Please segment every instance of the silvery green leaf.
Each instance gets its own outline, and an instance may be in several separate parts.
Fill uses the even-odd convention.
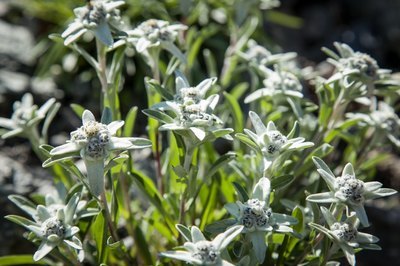
[[[21,128],[18,128],[14,129],[8,132],[4,133],[1,137],[4,139],[6,139],[12,137],[17,136],[23,133],[25,131]]]
[[[75,21],[76,22],[71,23],[67,28],[61,35],[62,38],[66,38],[66,37],[83,29],[83,24],[79,22]]]
[[[153,118],[161,122],[166,124],[173,123],[174,123],[174,119],[172,118],[168,115],[160,111],[151,109],[146,109],[141,111],[148,116]]]
[[[368,199],[372,199],[374,198],[390,196],[396,194],[397,192],[396,190],[389,188],[379,188],[373,191],[365,193],[368,197]]]
[[[217,234],[218,234],[222,233],[227,230],[227,228],[237,224],[237,223],[236,219],[228,218],[230,219],[226,219],[220,220],[208,225],[205,227],[205,231],[210,233]],[[233,203],[227,203],[230,204],[235,204]],[[225,208],[227,207],[225,206],[224,206]]]
[[[335,176],[329,168],[324,161],[319,158],[315,156],[313,156],[312,159],[315,165],[318,169],[322,169],[323,170],[328,174],[329,174],[334,180]]]
[[[68,245],[75,249],[82,249],[82,246],[77,244],[77,243],[74,242],[66,239],[62,240]]]
[[[182,63],[187,64],[187,61],[185,56],[178,48],[174,43],[167,41],[161,41],[160,43],[162,48],[163,48],[169,52],[174,56],[178,58]]]
[[[63,221],[67,224],[72,224],[73,220],[76,210],[78,203],[80,199],[80,193],[75,193],[70,199],[68,202],[64,211],[65,211],[65,221]]]
[[[65,40],[64,43],[65,46],[67,46],[73,43],[78,39],[85,33],[87,32],[87,29],[85,28],[83,28],[69,35],[68,36]]]
[[[357,242],[360,243],[375,243],[379,241],[379,238],[376,237],[370,234],[365,233],[361,232],[358,232],[356,238]]]
[[[341,244],[339,245],[345,255],[346,258],[350,265],[354,266],[356,265],[356,261],[353,249],[347,245],[343,244]]]
[[[191,227],[191,232],[192,242],[195,243],[197,242],[206,240],[203,234],[198,227],[194,226]]]
[[[355,211],[358,219],[359,219],[361,223],[364,227],[368,227],[369,225],[368,217],[367,216],[364,206],[361,204],[357,205],[351,205],[351,209]]]
[[[58,245],[61,239],[58,235],[54,234],[51,234],[46,237],[46,241],[49,242],[56,243]]]
[[[33,257],[34,261],[37,261],[41,259],[47,255],[49,253],[55,248],[57,244],[53,242],[43,241],[42,242],[39,247],[37,251],[34,253]]]
[[[292,144],[291,144],[288,149],[289,150],[298,150],[307,148],[315,146],[314,145],[314,143],[310,142],[296,142]]]
[[[139,38],[136,44],[136,50],[140,53],[142,53],[148,49],[152,44],[150,41],[143,37],[141,38]]]
[[[191,253],[184,251],[166,251],[160,253],[160,256],[181,260],[191,264],[200,265],[202,264],[202,261],[193,257]]]
[[[382,187],[382,183],[381,183],[377,181],[374,181],[370,182],[365,182],[364,185],[365,190],[370,191],[368,192],[373,192],[377,190]]]
[[[261,120],[260,118],[255,112],[251,111],[250,110],[249,115],[250,119],[255,130],[257,135],[260,136],[264,133],[267,132],[267,129],[264,124]]]
[[[8,215],[4,217],[6,218],[6,219],[11,221],[28,229],[29,229],[29,226],[34,226],[37,224],[23,217],[15,215]]]
[[[292,228],[285,225],[278,224],[276,230],[274,227],[274,231],[281,233],[293,233],[293,229]]]
[[[344,168],[343,171],[343,175],[348,175],[355,176],[354,168],[353,167],[351,163],[347,163]]]
[[[247,233],[247,235],[250,239],[252,244],[253,250],[259,263],[263,263],[263,262],[265,258],[265,254],[267,249],[267,245],[265,239],[265,233],[259,232],[255,231],[257,232],[253,232]]]
[[[82,148],[75,143],[70,142],[59,146],[58,146],[54,148],[50,151],[50,155],[54,156],[57,155],[62,155],[64,154],[69,155],[70,153],[74,153],[79,151]]]
[[[233,239],[241,233],[244,227],[241,225],[236,225],[229,228],[224,232],[216,236],[214,240],[212,242],[218,250],[222,250],[226,248]]]
[[[109,132],[111,135],[115,135],[119,129],[123,126],[125,122],[123,121],[113,121],[107,125],[107,128]]]
[[[237,133],[236,132],[235,137],[245,144],[251,148],[256,151],[261,152],[259,146],[252,140],[251,140],[249,136],[242,133]]]
[[[338,241],[337,237],[334,236],[332,232],[328,229],[318,224],[314,223],[310,222],[312,223],[309,223],[309,226],[324,234],[329,238],[334,241]]]
[[[252,197],[261,201],[265,201],[268,202],[271,189],[271,183],[269,179],[265,177],[262,177],[257,183],[254,188],[253,191],[253,195]]]
[[[214,77],[215,78],[209,78],[204,80],[196,86],[196,90],[197,89],[199,90],[201,95],[204,97],[207,92],[216,81],[218,79]]]
[[[332,176],[327,172],[323,169],[317,169],[318,174],[319,173],[326,183],[331,191],[335,191],[335,177]]]
[[[11,129],[16,127],[16,125],[14,121],[10,119],[5,119],[7,118],[0,117],[0,127],[5,127],[3,128]]]
[[[94,33],[97,38],[107,46],[112,46],[113,42],[114,42],[113,39],[109,26],[106,20],[102,20],[94,29]]]
[[[175,78],[176,87],[176,91],[180,91],[182,88],[186,88],[190,87],[190,85],[187,79],[183,73],[181,71],[177,70],[175,72],[176,80]]]
[[[74,227],[69,228],[69,230],[67,230],[65,237],[70,237],[76,234],[80,231],[78,227],[76,226],[72,226]]]
[[[21,209],[31,216],[32,218],[36,213],[36,208],[35,204],[28,199],[22,196],[18,195],[9,195],[8,198],[11,201]]]
[[[131,138],[132,139],[134,138],[116,137],[111,137],[110,141],[108,145],[108,150],[111,151],[123,150],[130,149],[132,146]]]
[[[92,112],[88,110],[85,110],[82,115],[82,121],[83,125],[87,125],[90,122],[94,122],[96,121],[94,116]]]
[[[221,262],[221,266],[235,266],[235,264],[233,264],[225,260],[222,260]]]
[[[364,243],[360,243],[359,246],[359,247],[363,249],[376,250],[382,250],[382,249],[379,245],[375,244]]]
[[[258,148],[261,144],[262,145],[259,140],[259,139],[258,135],[251,131],[247,129],[244,129],[244,132],[250,137],[253,142],[255,142],[255,145],[256,143]],[[240,134],[239,132],[238,134]],[[247,144],[246,142],[245,144]],[[260,149],[259,147],[258,149]]]
[[[175,227],[185,239],[186,241],[191,242],[193,241],[191,235],[191,231],[185,226],[181,224],[176,224]]]
[[[336,221],[335,217],[332,215],[328,209],[324,207],[320,207],[321,211],[322,214],[326,222],[329,226],[332,226]]]
[[[98,196],[103,192],[104,188],[104,164],[103,160],[92,160],[84,158],[85,165],[86,165],[88,179],[89,189],[90,187],[92,193],[96,196]]]
[[[272,97],[274,93],[274,92],[272,89],[268,88],[262,88],[257,90],[252,93],[251,93],[244,99],[244,103],[249,103],[264,97],[269,96],[267,97]]]
[[[136,138],[128,138],[132,145],[130,148],[131,149],[136,149],[141,148],[139,149],[151,147],[152,146],[152,142],[149,140],[148,139],[135,137]]]
[[[51,216],[51,215],[45,206],[41,205],[38,205],[36,209],[37,211],[37,213],[39,220],[43,222],[52,217]]]
[[[335,194],[332,192],[324,192],[320,193],[312,194],[308,196],[307,196],[306,200],[311,202],[322,203],[333,203],[339,201],[335,198]]]
[[[199,141],[203,141],[206,135],[206,132],[202,129],[195,127],[190,127],[191,132],[194,134]]]
[[[298,223],[298,220],[292,216],[284,214],[277,213],[273,213],[272,216],[273,222],[276,224],[289,225],[293,225]]]
[[[206,100],[207,107],[211,109],[211,111],[214,110],[218,103],[219,99],[219,95],[217,94],[212,94],[214,95],[210,95]]]

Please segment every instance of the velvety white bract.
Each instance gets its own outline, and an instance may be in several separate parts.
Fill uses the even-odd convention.
[[[92,0],[88,2],[86,6],[75,8],[74,11],[76,18],[60,36],[65,39],[64,44],[68,45],[74,42],[78,39],[85,33],[88,31],[92,31],[97,38],[107,46],[111,46],[114,42],[112,34],[112,31],[118,30],[118,28],[122,22],[117,8],[125,4],[125,1],[103,0]]]
[[[104,161],[108,156],[110,152],[127,150],[131,149],[151,147],[151,142],[145,138],[117,137],[115,136],[118,130],[124,125],[124,121],[114,121],[107,125],[97,122],[94,116],[89,110],[85,110],[82,115],[82,120],[83,126],[72,132],[70,140],[68,140],[66,144],[53,148],[50,152],[52,158],[48,159],[51,161],[53,157],[60,159],[78,155],[84,160],[87,170],[89,185],[92,191],[95,195],[99,195],[103,191],[104,183],[103,177],[104,173]],[[47,165],[46,161],[43,165]]]
[[[318,157],[313,157],[314,164],[318,167],[317,171],[326,182],[330,191],[319,193],[309,195],[306,199],[311,202],[324,203],[341,203],[346,204],[348,211],[354,211],[363,226],[368,226],[369,224],[368,219],[364,207],[365,200],[378,198],[380,197],[389,196],[398,192],[393,189],[387,188],[381,188],[382,184],[376,181],[370,182],[364,182],[356,178],[355,172],[351,163],[346,164],[340,177],[335,177],[334,175],[327,165]]]
[[[229,266],[234,265],[229,262],[225,260],[221,257],[221,253],[232,241],[235,237],[241,233],[243,226],[237,225],[238,226],[233,226],[227,229],[225,232],[218,235],[211,241],[207,240],[202,233],[198,227],[192,226],[190,230],[190,239],[186,238],[187,242],[185,242],[182,248],[186,250],[172,251],[168,251],[160,253],[161,256],[179,260],[184,261],[190,264],[195,265]]]
[[[38,125],[45,118],[47,113],[54,104],[55,104],[56,100],[52,98],[47,101],[39,108],[33,102],[33,96],[29,93],[25,93],[21,100],[14,102],[13,107],[14,111],[10,119],[0,117],[0,127],[7,128],[5,129],[10,130],[1,136],[5,139],[15,136],[29,136],[26,134],[32,134],[31,129]]]

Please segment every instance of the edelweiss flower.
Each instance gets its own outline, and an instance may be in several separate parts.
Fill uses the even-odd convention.
[[[348,209],[356,212],[358,218],[363,226],[368,226],[369,224],[367,216],[364,207],[365,200],[388,196],[398,193],[394,189],[386,188],[381,188],[382,184],[376,181],[370,182],[364,182],[356,178],[354,170],[351,163],[346,164],[340,177],[335,177],[334,175],[327,165],[318,157],[313,157],[314,164],[317,166],[317,170],[327,184],[331,192],[324,192],[310,195],[306,198],[308,201],[320,203],[345,203]]]
[[[228,229],[223,233],[216,236],[214,240],[210,241],[206,240],[206,239],[200,230],[196,226],[192,226],[190,232],[190,236],[182,234],[186,241],[183,247],[187,251],[168,251],[160,253],[161,256],[179,260],[184,261],[193,265],[203,265],[226,266],[234,266],[231,263],[221,258],[221,254],[222,252],[236,236],[240,234],[244,226],[234,226]]]
[[[236,218],[237,224],[245,226],[242,233],[245,233],[252,243],[258,262],[263,263],[267,246],[265,239],[266,233],[271,231],[283,233],[292,233],[293,229],[289,227],[289,225],[296,224],[297,220],[290,216],[284,214],[274,213],[269,206],[270,194],[270,182],[268,178],[262,177],[254,188],[252,197],[244,203],[238,201],[235,203],[229,203],[224,206],[228,212]]]
[[[354,213],[354,212],[344,221],[337,221],[333,215],[325,207],[321,207],[321,211],[326,222],[330,229],[328,229],[318,224],[312,223],[309,224],[310,226],[326,235],[328,237],[342,250],[346,257],[350,265],[355,265],[356,259],[355,261],[354,248],[372,249],[380,250],[380,246],[373,244],[379,241],[378,237],[365,233],[360,232],[357,230],[359,223],[359,221]]]
[[[388,73],[388,70],[380,69],[375,59],[367,54],[359,52],[355,52],[351,47],[346,44],[342,43],[335,42],[334,45],[337,50],[339,54],[336,53],[326,48],[322,49],[331,57],[327,61],[335,66],[339,72],[332,76],[328,81],[329,83],[347,76],[351,76],[353,78],[366,81],[375,81],[379,79],[384,75]]]
[[[272,121],[268,122],[267,128],[263,123],[258,115],[254,112],[250,111],[249,114],[250,119],[256,132],[255,133],[247,129],[244,129],[245,132],[255,144],[255,148],[262,153],[264,160],[264,169],[267,169],[271,164],[277,157],[285,152],[288,152],[296,150],[301,150],[305,148],[312,147],[314,144],[311,142],[304,142],[305,139],[301,137],[291,138],[294,134],[294,130],[297,126],[296,123],[292,130],[286,137],[279,131],[277,129],[275,125]],[[235,134],[240,140],[244,140],[247,136],[243,134]],[[249,140],[244,142],[249,145]]]
[[[111,31],[118,31],[118,28],[122,22],[117,8],[126,3],[124,1],[104,0],[88,0],[87,6],[76,8],[74,10],[76,18],[61,35],[65,39],[64,44],[68,45],[74,42],[88,31],[92,31],[97,38],[107,46],[111,46],[114,41]]]
[[[378,102],[378,108],[370,113],[369,114],[355,113],[347,113],[346,116],[352,119],[359,119],[361,126],[368,125],[378,130],[375,134],[382,134],[386,135],[389,140],[398,147],[400,147],[400,119],[392,107],[384,102]]]
[[[26,219],[15,215],[6,216],[6,218],[23,226],[35,234],[42,242],[32,258],[36,261],[41,259],[53,250],[55,247],[72,249],[77,255],[79,260],[83,262],[84,254],[82,248],[82,244],[78,237],[74,236],[80,231],[78,227],[74,226],[74,217],[80,196],[79,193],[74,194],[66,205],[61,204],[57,206],[52,205],[53,209],[39,204],[35,209],[33,203],[20,196],[10,196],[9,198],[19,207],[26,212],[31,215],[35,222]]]
[[[195,137],[195,142],[204,141],[206,137],[219,136],[218,133],[223,133],[221,137],[234,131],[230,128],[226,129],[218,129],[223,123],[213,112],[219,100],[219,96],[214,94],[205,99],[205,95],[217,78],[210,78],[203,81],[195,87],[191,87],[183,76],[178,76],[176,79],[176,88],[177,92],[172,99],[152,106],[150,110],[144,110],[144,113],[157,119],[164,123],[158,130],[173,130],[180,134],[190,137],[191,132]],[[160,115],[156,115],[154,111],[162,113],[162,120]]]
[[[264,97],[272,98],[276,101],[278,96],[279,99],[285,99],[288,97],[301,98],[303,97],[302,90],[302,86],[300,82],[297,77],[293,74],[289,72],[279,69],[279,67],[275,66],[275,71],[269,69],[263,66],[258,67],[264,72],[267,78],[263,82],[265,87],[257,90],[247,96],[243,102],[248,103]]]
[[[273,54],[263,46],[258,45],[256,41],[251,39],[247,44],[247,49],[244,53],[239,51],[238,52],[239,56],[240,56],[247,61],[257,68],[262,65],[265,66],[285,62],[292,60],[296,58],[297,54],[293,52],[287,53],[283,53]]]
[[[140,148],[151,147],[151,142],[146,139],[140,138],[114,137],[118,129],[124,125],[124,121],[114,121],[107,125],[97,122],[93,114],[86,109],[83,113],[82,118],[83,126],[72,132],[70,140],[66,144],[53,148],[50,152],[51,158],[44,162],[44,166],[47,166],[55,161],[72,158],[70,157],[78,155],[84,160],[87,170],[89,185],[93,194],[98,195],[103,191],[104,185],[103,174],[104,176],[104,162],[110,152],[117,151]]]
[[[133,30],[127,31],[128,36],[126,41],[134,44],[138,52],[142,53],[152,47],[160,47],[166,50],[183,61],[185,61],[184,55],[181,52],[174,44],[175,41],[178,36],[179,32],[186,30],[187,26],[180,24],[171,24],[167,21],[151,19],[141,23],[141,24]]]
[[[12,115],[11,119],[8,119],[0,117],[0,127],[4,127],[10,131],[2,135],[3,139],[9,138],[15,136],[20,136],[29,137],[29,134],[32,134],[32,130],[45,118],[48,111],[52,108],[56,101],[53,97],[50,99],[38,109],[38,106],[33,104],[33,98],[30,93],[26,93],[22,98],[21,101],[15,101],[13,107],[14,111]]]

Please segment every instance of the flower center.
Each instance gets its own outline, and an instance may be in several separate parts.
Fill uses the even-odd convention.
[[[100,3],[91,3],[94,1],[92,1],[88,4],[87,9],[88,10],[84,13],[82,18],[81,19],[83,24],[88,27],[94,27],[98,26],[101,22],[105,20],[107,14],[102,4]]]
[[[169,23],[165,21],[161,21],[153,19],[151,19],[141,24],[139,27],[144,33],[147,38],[152,42],[156,42],[160,40],[165,41],[173,41],[175,37],[173,32],[171,31],[167,28],[169,24]]]
[[[354,240],[356,237],[358,232],[357,231],[352,224],[346,223],[337,223],[339,222],[335,223],[331,226],[331,229],[336,236],[340,239],[348,242]]]
[[[200,241],[196,243],[195,242],[196,248],[196,252],[192,253],[192,257],[201,260],[204,265],[212,265],[214,264],[218,261],[219,257],[219,252],[213,245],[210,241],[206,241],[204,240],[205,241]]]
[[[47,237],[54,234],[61,238],[63,238],[65,234],[65,227],[62,221],[56,218],[57,217],[53,217],[48,219],[42,224],[41,229],[45,237]]]
[[[275,130],[266,133],[269,138],[267,141],[265,137],[264,138],[265,148],[263,148],[264,153],[267,153],[268,156],[277,156],[279,153],[283,145],[287,142],[287,138],[280,133],[279,131]]]
[[[364,199],[363,195],[362,194],[364,191],[364,182],[360,180],[356,179],[356,177],[352,175],[346,174],[346,175],[336,178],[336,188],[343,194],[345,198],[352,201],[356,203],[362,203]]]
[[[377,64],[376,60],[375,60],[367,54],[358,52],[355,52],[352,57],[340,59],[340,62],[346,67],[351,69],[355,69],[359,70],[361,74],[373,79],[377,79],[377,72],[379,68]]]
[[[241,218],[241,222],[247,229],[251,229],[255,227],[264,227],[267,225],[270,218],[272,214],[271,209],[265,209],[265,203],[264,201],[260,201],[257,199],[250,199],[245,203],[245,207]]]

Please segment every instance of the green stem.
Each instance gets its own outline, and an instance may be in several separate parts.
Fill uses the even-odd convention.
[[[102,109],[107,106],[109,106],[112,112],[112,117],[114,118],[116,114],[113,113],[115,113],[115,109],[114,102],[110,96],[110,92],[108,87],[109,81],[108,83],[107,72],[107,66],[106,53],[107,53],[105,45],[100,41],[96,38],[97,58],[98,64],[97,75],[99,79],[101,86],[102,96],[101,105]]]
[[[179,223],[183,224],[184,220],[185,209],[185,205],[187,194],[190,187],[191,189],[192,183],[191,176],[190,172],[194,149],[191,145],[186,142],[186,151],[184,161],[184,168],[186,172],[187,176],[187,185],[182,195],[181,196],[180,208],[179,217]]]

